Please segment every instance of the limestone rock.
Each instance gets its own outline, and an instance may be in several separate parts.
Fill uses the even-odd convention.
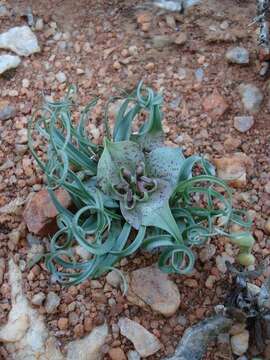
[[[232,48],[227,51],[225,56],[227,60],[229,63],[242,64],[248,64],[249,62],[249,51],[242,47],[235,47],[233,48]]]
[[[58,295],[53,292],[49,292],[47,296],[45,304],[45,308],[46,312],[50,314],[51,313],[55,312],[57,308],[60,303],[60,299]]]
[[[14,320],[10,320],[0,331],[0,341],[5,342],[16,342],[18,341],[24,336],[26,332],[29,327],[29,316],[26,314],[22,314],[22,315],[15,319]]]
[[[59,71],[56,75],[56,79],[57,79],[59,83],[62,83],[66,82],[67,78],[65,74],[65,73],[60,71],[60,73]]]
[[[1,328],[0,329],[0,339],[11,354],[13,354],[11,359],[17,360],[34,359],[38,358],[42,360],[52,359],[57,360],[64,360],[63,356],[57,346],[55,339],[51,336],[46,328],[43,318],[38,312],[37,310],[31,308],[22,290],[22,277],[19,269],[12,259],[9,262],[9,281],[11,288],[11,292],[12,308],[9,314],[8,323]]]
[[[118,323],[120,330],[122,335],[128,338],[133,344],[136,350],[142,357],[146,357],[151,355],[157,352],[161,347],[159,340],[152,334],[142,326],[136,322],[131,320],[127,318],[121,318]]]
[[[248,111],[252,113],[257,113],[260,109],[261,104],[263,100],[263,95],[262,93],[255,85],[251,84],[241,84],[238,89],[240,95],[242,100],[242,102],[246,111]]]
[[[40,293],[35,294],[32,298],[31,300],[32,304],[37,306],[41,306],[46,297],[46,295],[42,292],[38,292]]]
[[[93,329],[91,333],[82,339],[70,342],[67,346],[67,360],[102,360],[101,348],[104,344],[108,333],[108,325],[104,324],[100,326]]]
[[[140,360],[141,358],[137,351],[129,351],[128,354],[128,360]]]
[[[129,274],[129,286],[127,296],[128,300],[133,303],[144,308],[151,307],[151,309],[165,316],[171,316],[176,312],[180,304],[180,295],[177,287],[168,277],[168,275],[162,272],[155,266],[152,266],[136,270]]]
[[[2,74],[6,71],[17,67],[21,62],[20,58],[19,57],[14,55],[4,54],[5,55],[0,55],[0,74]]]
[[[10,50],[21,56],[28,56],[32,54],[40,51],[40,49],[36,36],[28,26],[21,26],[12,28],[6,32],[0,34],[0,48]]]
[[[23,217],[25,221],[30,232],[39,235],[46,235],[56,230],[56,225],[55,221],[58,213],[55,207],[47,190],[43,189],[33,195],[33,196],[27,204],[23,213]],[[69,195],[65,190],[61,189],[56,189],[55,194],[62,205],[67,209],[71,204],[71,199]]]
[[[254,124],[254,117],[252,116],[236,116],[234,119],[234,125],[235,129],[242,133],[244,133],[251,129]]]

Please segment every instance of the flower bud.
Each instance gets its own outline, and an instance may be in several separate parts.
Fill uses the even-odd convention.
[[[241,253],[237,256],[237,260],[241,265],[246,266],[254,265],[255,261],[255,258],[252,254],[248,253]]]

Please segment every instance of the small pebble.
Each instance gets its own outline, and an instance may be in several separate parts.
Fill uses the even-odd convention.
[[[1,100],[0,103],[0,121],[3,121],[8,120],[16,116],[16,110],[15,106],[14,106],[7,101],[5,100]]]
[[[112,348],[109,352],[110,359],[113,360],[126,360],[126,357],[124,351],[120,348]]]
[[[56,310],[60,303],[60,297],[56,294],[53,292],[49,292],[46,299],[45,305],[45,309],[47,313],[52,313]]]
[[[129,351],[128,354],[128,360],[140,360],[141,358],[138,352],[136,351]]]
[[[249,53],[245,48],[241,47],[236,47],[229,49],[226,53],[226,58],[229,63],[242,64],[248,64],[249,62]]]
[[[116,271],[112,271],[108,273],[106,277],[106,280],[108,284],[116,288],[118,288],[120,286],[121,282],[121,276]]]
[[[60,318],[58,321],[58,327],[60,330],[64,330],[68,328],[68,318]]]
[[[55,77],[57,77],[55,78],[59,81],[57,82],[63,83],[67,80],[66,76],[64,72],[58,72]]]
[[[234,119],[234,125],[235,129],[242,133],[244,133],[251,129],[254,124],[254,117],[252,116],[236,116]]]
[[[42,292],[38,292],[40,293],[35,294],[32,298],[31,300],[32,304],[37,306],[41,306],[46,297],[46,295]]]
[[[39,31],[43,30],[44,26],[44,23],[42,18],[38,18],[36,21],[35,28],[38,32]]]

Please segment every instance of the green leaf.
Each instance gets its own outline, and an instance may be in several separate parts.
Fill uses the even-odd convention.
[[[185,159],[180,148],[164,147],[160,147],[151,151],[150,153],[146,154],[146,171],[148,176],[155,178],[160,178],[168,181],[173,188],[177,184],[180,170],[183,163]]]
[[[127,209],[121,201],[120,205],[121,211],[123,216],[127,222],[131,224],[135,229],[139,229],[141,225],[150,226],[156,226],[153,224],[155,215],[158,215],[158,211],[163,208],[167,204],[170,197],[172,193],[172,188],[169,182],[161,179],[156,179],[157,183],[157,188],[154,192],[149,194],[149,199],[145,202],[138,202],[134,208],[130,210]]]

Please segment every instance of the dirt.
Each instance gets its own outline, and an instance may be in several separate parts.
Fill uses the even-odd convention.
[[[265,224],[270,212],[270,196],[265,189],[270,180],[270,149],[269,145],[270,135],[270,81],[258,75],[259,65],[257,54],[256,26],[248,27],[255,13],[255,1],[210,0],[182,15],[175,15],[177,30],[171,28],[166,21],[166,15],[150,8],[151,19],[148,31],[143,31],[137,20],[138,14],[147,11],[139,6],[142,2],[132,3],[128,1],[71,1],[21,1],[13,0],[6,4],[13,9],[13,16],[0,21],[0,32],[26,22],[19,15],[27,6],[31,7],[34,15],[44,19],[44,29],[36,33],[42,48],[41,52],[23,60],[23,64],[14,71],[0,78],[0,89],[1,99],[6,99],[17,107],[17,115],[13,119],[0,123],[0,167],[10,161],[10,167],[5,166],[0,175],[0,207],[17,198],[27,199],[30,193],[42,189],[43,177],[27,148],[23,154],[18,149],[19,131],[27,127],[27,121],[42,102],[43,95],[61,98],[67,89],[66,83],[60,84],[54,77],[59,71],[64,72],[69,83],[78,85],[78,109],[94,96],[100,96],[100,100],[91,120],[92,130],[97,128],[102,135],[102,114],[105,99],[116,93],[119,88],[129,90],[141,80],[164,93],[164,124],[168,142],[182,146],[186,155],[203,153],[210,157],[228,155],[232,152],[244,152],[254,163],[249,173],[247,187],[235,192],[235,205],[251,210],[255,215],[254,232],[257,242],[253,250],[258,262],[268,254],[270,244],[265,229]],[[27,231],[19,210],[14,214],[0,214],[0,256],[6,259],[13,255],[24,271],[25,290],[30,300],[35,293],[52,291],[58,294],[62,300],[56,314],[45,314],[48,327],[58,338],[62,346],[69,340],[82,336],[94,326],[106,320],[110,325],[116,324],[119,317],[124,315],[140,323],[159,338],[163,346],[162,350],[148,359],[153,360],[172,354],[185,328],[212,313],[215,305],[223,302],[228,290],[229,275],[221,273],[216,264],[216,256],[234,249],[223,239],[214,239],[217,250],[215,257],[205,263],[197,260],[195,271],[189,276],[172,276],[181,293],[181,305],[178,313],[168,319],[128,304],[120,291],[107,286],[104,278],[100,279],[100,289],[92,289],[90,280],[76,287],[64,288],[53,282],[43,263],[35,266],[30,273],[25,266],[28,250]],[[259,112],[254,115],[255,124],[247,133],[239,133],[233,126],[233,116],[247,115],[242,106],[237,88],[242,83],[253,83],[264,93],[264,100]],[[203,100],[216,89],[230,107],[223,115],[217,118],[204,112],[202,106]],[[249,50],[251,60],[248,66],[229,65],[225,58],[226,49],[233,46],[242,46]],[[183,45],[171,44],[160,49],[154,48],[151,40],[154,35],[173,35],[182,32],[187,35],[187,41]],[[0,291],[0,323],[5,323],[10,307],[10,297],[6,271]],[[122,264],[121,269],[128,271],[152,264],[156,259],[144,253],[139,253]],[[104,360],[109,359],[108,351],[113,347],[123,347],[125,354],[133,346],[116,331],[110,336],[104,349]],[[212,31],[209,26],[230,35],[226,41],[209,41],[206,36]],[[61,318],[73,318],[74,324],[62,330],[57,321]],[[239,140],[238,146],[230,152],[223,144],[229,138]],[[213,346],[207,355],[206,359],[222,359],[217,348]],[[216,277],[212,289],[204,285],[210,274]],[[62,33],[61,39],[54,40],[50,32],[56,22],[56,33]],[[196,80],[195,71],[202,67],[204,75],[203,81]],[[15,230],[19,231],[19,241],[15,241],[9,234]],[[22,79],[29,79],[30,87],[23,87]],[[137,48],[137,53],[131,55],[130,46]],[[242,193],[248,194],[248,201],[243,201]],[[46,313],[42,305],[39,312]],[[221,31],[220,25],[227,28]]]

